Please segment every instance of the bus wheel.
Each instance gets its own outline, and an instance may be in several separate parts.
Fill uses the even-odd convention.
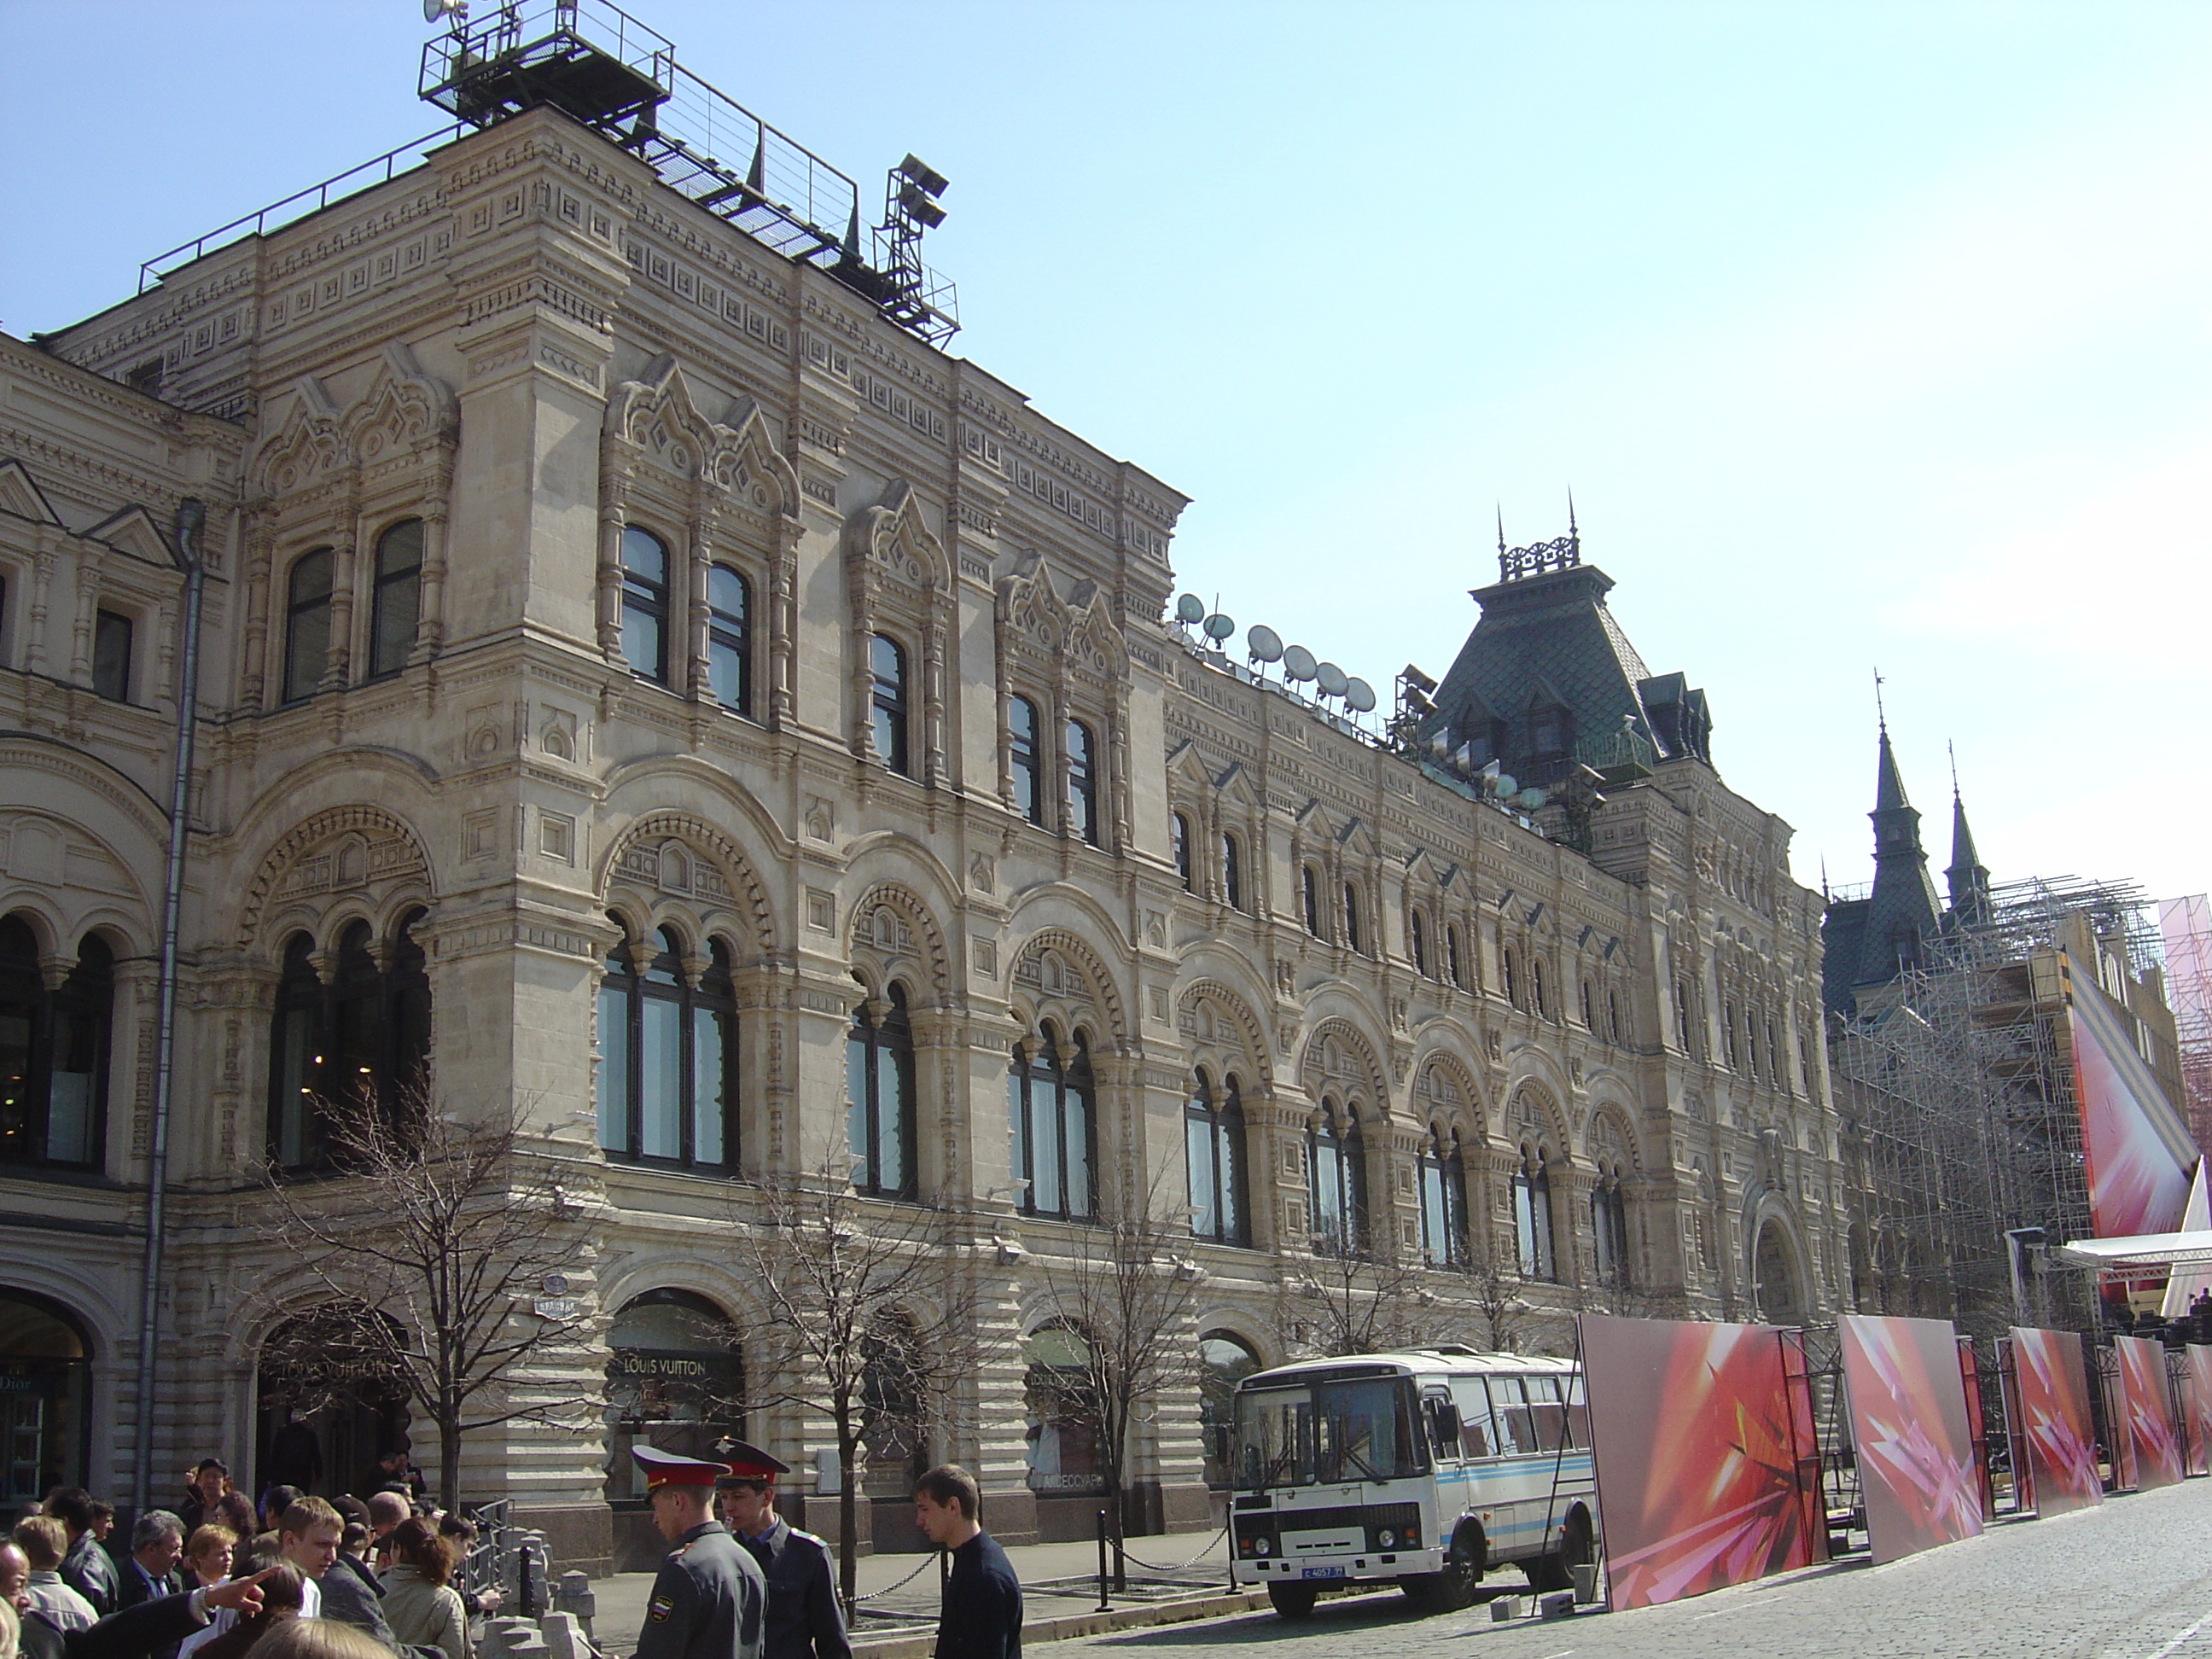
[[[1528,1573],[1532,1587],[1541,1592],[1573,1588],[1571,1568],[1594,1560],[1592,1529],[1587,1512],[1578,1509],[1570,1516],[1562,1529],[1560,1548],[1541,1557],[1528,1565]]]
[[[1410,1575],[1398,1581],[1404,1593],[1427,1613],[1462,1611],[1473,1604],[1482,1572],[1477,1563],[1481,1549],[1480,1541],[1456,1537],[1447,1553],[1443,1570],[1431,1574]]]
[[[1318,1594],[1318,1587],[1310,1583],[1269,1583],[1267,1589],[1268,1597],[1274,1611],[1285,1620],[1304,1620],[1312,1616]]]

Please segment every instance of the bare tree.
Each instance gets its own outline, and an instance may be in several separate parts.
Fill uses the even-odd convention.
[[[1140,1198],[1113,1181],[1102,1182],[1096,1223],[1071,1230],[1073,1253],[1048,1263],[1047,1297],[1057,1322],[1082,1340],[1070,1348],[1083,1357],[1072,1366],[1074,1402],[1096,1425],[1117,1585],[1126,1587],[1127,1497],[1131,1429],[1144,1408],[1173,1389],[1197,1387],[1201,1370],[1194,1318],[1202,1273],[1187,1255],[1188,1228],[1154,1218],[1160,1181]]]
[[[849,1615],[856,1598],[859,1470],[865,1448],[885,1437],[927,1431],[931,1403],[945,1401],[975,1375],[988,1353],[970,1277],[948,1246],[948,1215],[934,1208],[865,1200],[854,1193],[838,1159],[811,1178],[769,1179],[757,1191],[758,1215],[741,1250],[761,1280],[774,1317],[744,1340],[780,1382],[767,1402],[798,1404],[829,1419],[836,1437],[840,1471],[839,1592]]]
[[[1494,1246],[1464,1277],[1463,1295],[1483,1322],[1482,1347],[1498,1352],[1517,1352],[1532,1310],[1522,1296],[1523,1281],[1512,1258]]]
[[[1288,1328],[1298,1333],[1304,1346],[1324,1356],[1382,1352],[1436,1341],[1448,1317],[1426,1283],[1425,1267],[1364,1249],[1312,1255],[1283,1267],[1278,1280],[1278,1298]]]
[[[513,1103],[471,1122],[441,1109],[426,1085],[409,1084],[387,1102],[356,1097],[319,1103],[331,1178],[301,1182],[270,1163],[261,1173],[276,1212],[265,1231],[323,1292],[319,1305],[279,1328],[264,1363],[307,1399],[364,1384],[400,1393],[438,1428],[440,1502],[449,1510],[459,1503],[461,1440],[470,1431],[522,1420],[585,1428],[592,1402],[580,1393],[546,1395],[536,1369],[568,1347],[587,1326],[571,1302],[544,1296],[547,1279],[577,1264],[585,1238],[554,1160],[529,1151]]]

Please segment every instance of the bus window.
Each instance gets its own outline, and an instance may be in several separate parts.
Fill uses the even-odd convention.
[[[1571,1375],[1567,1380],[1567,1413],[1571,1447],[1586,1449],[1591,1446],[1588,1409],[1581,1375],[1578,1371]]]
[[[1560,1449],[1566,1429],[1566,1411],[1559,1398],[1559,1380],[1556,1376],[1526,1376],[1522,1381],[1531,1402],[1531,1413],[1539,1451],[1555,1452]]]
[[[1499,1450],[1492,1428],[1488,1399],[1480,1377],[1455,1377],[1450,1387],[1461,1421],[1461,1441],[1464,1457],[1484,1458],[1496,1455]]]
[[[1507,1455],[1532,1454],[1539,1449],[1520,1376],[1492,1376],[1488,1382],[1500,1451]]]
[[[1421,1407],[1428,1425],[1435,1455],[1439,1460],[1459,1461],[1463,1455],[1459,1414],[1449,1394],[1438,1388],[1425,1393]]]

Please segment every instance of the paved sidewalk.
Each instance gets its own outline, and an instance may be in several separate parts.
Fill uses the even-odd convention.
[[[876,1554],[860,1559],[856,1579],[865,1613],[855,1638],[934,1624],[939,1604],[939,1558],[933,1554]],[[1227,1588],[1225,1542],[1218,1534],[1190,1533],[1130,1540],[1130,1593],[1113,1597],[1115,1606]],[[1024,1588],[1025,1613],[1031,1623],[1097,1607],[1096,1542],[1014,1546],[1006,1553]],[[599,1577],[592,1584],[598,1601],[592,1626],[599,1644],[611,1653],[633,1651],[654,1575],[635,1571]]]
[[[1073,1658],[1084,1648],[1120,1652],[1125,1659],[1226,1659],[1238,1647],[1277,1646],[1296,1659],[1711,1659],[1716,1653],[1782,1659],[1848,1655],[1852,1659],[2212,1659],[2212,1480],[2199,1479],[2152,1493],[2111,1498],[2099,1509],[2051,1519],[1999,1522],[1989,1534],[1876,1568],[1860,1562],[1830,1565],[1673,1604],[1622,1613],[1585,1613],[1559,1622],[1491,1625],[1484,1610],[1420,1619],[1395,1591],[1322,1602],[1314,1619],[1290,1623],[1265,1612],[1154,1630],[1098,1636],[1054,1648]]]

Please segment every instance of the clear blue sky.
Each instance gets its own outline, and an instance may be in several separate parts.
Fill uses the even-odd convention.
[[[1185,585],[1383,685],[1408,659],[1440,673],[1475,616],[1463,592],[1492,577],[1495,503],[1516,543],[1558,534],[1572,487],[1589,557],[1619,580],[1613,607],[1656,672],[1684,669],[1713,699],[1717,759],[1731,785],[1796,824],[1799,878],[1867,877],[1874,766],[1873,665],[1939,868],[1948,854],[1945,740],[1954,739],[1984,859],[1996,872],[2134,877],[2158,896],[2207,886],[2204,700],[2212,541],[2212,9],[2198,4],[1146,4],[638,3],[690,65],[872,188],[909,148],[953,180],[930,258],[959,283],[965,330],[954,343],[1066,425],[1194,495],[1175,553]],[[413,94],[422,26],[416,0],[0,2],[0,325],[18,335],[60,325],[130,292],[139,261],[437,125]]]

